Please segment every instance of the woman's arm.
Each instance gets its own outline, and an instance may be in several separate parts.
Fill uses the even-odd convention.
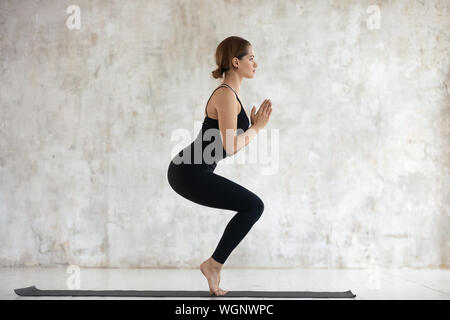
[[[235,154],[241,149],[250,143],[250,142],[259,132],[260,128],[256,123],[243,133],[238,135],[236,134],[237,130],[237,119],[239,111],[239,105],[237,102],[235,94],[231,91],[224,88],[224,90],[218,89],[217,92],[217,103],[215,104],[218,114],[220,135],[221,136],[224,149],[228,156]]]
[[[249,128],[243,133],[236,136],[235,135],[234,142],[234,146],[232,150],[234,152],[229,154],[227,153],[228,155],[232,155],[236,153],[241,149],[249,144],[252,139],[256,137],[260,129],[256,124]]]

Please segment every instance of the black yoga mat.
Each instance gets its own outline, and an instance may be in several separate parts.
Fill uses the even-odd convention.
[[[15,293],[20,296],[104,296],[127,297],[219,297],[224,298],[233,297],[254,297],[277,298],[352,298],[357,297],[350,290],[343,292],[323,292],[301,291],[228,291],[226,295],[220,296],[211,295],[208,291],[157,290],[41,290],[33,286],[24,288],[14,289]]]

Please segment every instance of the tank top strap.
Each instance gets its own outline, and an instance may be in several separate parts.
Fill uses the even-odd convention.
[[[224,84],[219,85],[214,91],[213,91],[208,100],[205,107],[205,112],[207,117],[208,117],[207,110],[207,106],[211,98],[215,91],[221,87],[225,86],[229,88],[234,92],[236,97],[241,105],[242,108],[242,104],[237,94],[234,89],[229,86],[230,85]]]
[[[230,86],[226,84],[222,84],[221,86],[225,85],[226,86],[232,90],[234,92],[237,99],[242,106],[242,104],[240,100],[239,97],[234,89],[230,87]]]

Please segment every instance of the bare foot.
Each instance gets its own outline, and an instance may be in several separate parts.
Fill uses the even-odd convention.
[[[205,261],[200,265],[200,269],[203,274],[206,278],[208,282],[210,293],[218,296],[225,295],[228,291],[224,290],[219,287],[220,280],[220,276],[221,264],[220,264],[211,258],[209,258],[209,259]]]

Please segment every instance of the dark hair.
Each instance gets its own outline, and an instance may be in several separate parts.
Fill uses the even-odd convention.
[[[241,61],[242,57],[248,54],[248,47],[251,46],[250,42],[240,37],[236,36],[230,36],[222,41],[218,46],[216,50],[215,57],[217,67],[218,66],[216,70],[212,71],[212,76],[217,79],[223,77],[223,73],[229,70],[232,66],[231,60],[236,57]]]

